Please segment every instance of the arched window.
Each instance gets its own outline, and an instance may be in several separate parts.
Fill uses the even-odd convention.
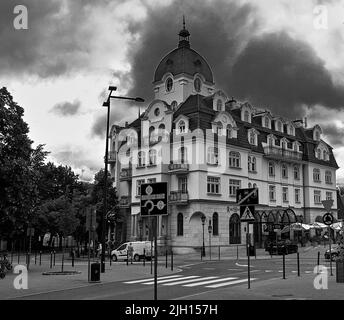
[[[328,184],[332,184],[332,175],[331,171],[326,171],[325,174],[325,182]]]
[[[252,188],[252,185],[249,181],[248,186],[248,188]]]
[[[213,234],[214,236],[218,236],[218,213],[215,212],[213,215],[213,219],[212,217],[213,223]]]
[[[222,110],[222,106],[223,104],[221,99],[218,99],[217,102],[217,111],[221,111]]]
[[[269,175],[270,177],[274,177],[275,175],[275,166],[273,162],[269,162],[268,166],[269,170]]]
[[[207,162],[208,164],[217,165],[218,163],[218,148],[214,147],[208,147],[207,154]]]
[[[251,171],[251,165],[252,163],[251,156],[248,156],[248,171]]]
[[[241,160],[240,154],[241,153],[232,151],[230,152],[229,153],[229,167],[238,168],[240,168],[240,164]]]
[[[253,185],[253,188],[257,188],[257,184],[255,182]]]
[[[178,213],[177,218],[177,236],[183,236],[183,215],[182,213]]]
[[[244,120],[245,122],[249,122],[249,112],[246,110],[244,113]]]
[[[150,151],[149,149],[149,165],[156,165],[157,155],[157,151],[155,149],[151,149]]]
[[[197,77],[194,81],[194,87],[196,92],[200,92],[201,90],[202,83],[200,79],[200,78]]]
[[[165,139],[163,138],[166,138],[168,133],[167,132],[165,129],[165,124],[161,123],[163,124],[160,124],[158,128],[158,132],[159,140],[162,138],[164,141]]]
[[[145,165],[145,153],[144,151],[140,151],[138,154],[138,167],[144,167]]]
[[[321,159],[321,151],[319,148],[316,152],[316,157],[319,159]]]
[[[185,133],[186,129],[185,121],[181,120],[179,123],[178,127],[179,131],[179,133]]]
[[[282,132],[282,125],[280,121],[278,121],[277,124],[277,131]]]
[[[313,171],[313,181],[316,182],[320,182],[320,169],[314,168]]]
[[[256,145],[256,133],[255,135],[254,131],[251,131],[249,135],[249,143],[253,145]]]
[[[182,164],[187,162],[187,148],[183,146],[184,147],[179,148],[178,153],[178,159],[181,164],[182,162]]]
[[[299,166],[294,166],[294,178],[295,180],[299,180],[300,178],[300,170]]]
[[[221,122],[217,123],[215,130],[216,130],[216,134],[219,136],[223,135],[222,134],[223,127]]]
[[[298,150],[298,144],[296,143],[294,143],[294,151],[297,152]]]
[[[326,150],[323,150],[323,160],[327,160],[327,154]]]
[[[281,145],[283,150],[287,149],[286,148],[286,142],[284,141],[282,141]]]
[[[320,139],[320,133],[321,132],[317,131],[315,133],[315,140],[319,141]]]
[[[288,178],[288,169],[286,164],[282,164],[282,178]]]
[[[229,238],[230,244],[240,244],[241,242],[241,224],[239,215],[236,213],[235,213],[231,215],[229,222]]]
[[[156,137],[154,133],[155,129],[154,126],[151,126],[149,129],[149,138],[151,142],[154,142],[156,139]]]
[[[269,147],[272,147],[273,146],[273,142],[275,140],[271,137],[269,137],[268,140]]]
[[[173,111],[175,111],[178,105],[177,101],[173,101],[171,104],[171,107]]]
[[[252,157],[251,170],[253,172],[257,171],[256,170],[256,158],[254,157]]]

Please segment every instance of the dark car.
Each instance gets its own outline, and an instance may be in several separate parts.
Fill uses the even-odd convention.
[[[298,251],[298,245],[287,241],[277,241],[279,242],[273,241],[275,242],[268,242],[266,245],[265,250],[269,252],[270,255],[276,254],[279,255],[285,254],[286,255],[292,253],[297,253]]]
[[[325,252],[324,257],[326,260],[330,260],[330,257],[332,261],[335,261],[338,256],[339,256],[340,248],[338,245],[334,245],[331,249],[331,254],[329,249]]]

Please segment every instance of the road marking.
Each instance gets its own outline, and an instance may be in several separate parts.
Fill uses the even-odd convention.
[[[152,281],[155,279],[153,278],[149,278],[145,279],[137,280],[126,282],[123,283],[130,284],[141,283],[143,282]],[[158,280],[160,279],[164,279],[171,278],[180,277],[180,275],[173,275],[171,276],[159,277]]]
[[[194,282],[202,280],[202,281],[204,280],[208,280],[216,278],[219,278],[216,276],[210,276],[212,277],[207,277],[199,279],[194,279],[190,280],[180,281],[169,283],[164,284],[162,285],[167,286],[180,285],[181,284]]]
[[[229,271],[239,271],[243,269],[241,269],[235,268],[237,269],[226,269]]]
[[[267,273],[273,272],[273,270],[265,270],[266,274]]]
[[[182,285],[185,287],[192,287],[197,286],[204,285],[212,283],[224,281],[229,280],[234,280],[239,278],[236,277],[227,277],[229,278],[224,278],[213,280],[197,282],[197,283]]]
[[[308,273],[312,273],[312,271],[305,271],[305,273],[310,274]]]
[[[297,273],[297,271],[292,271],[292,273]]]
[[[206,288],[217,288],[225,286],[227,286],[239,283],[247,282],[248,280],[246,279],[241,279],[239,280],[238,280],[222,283],[214,285],[206,286]],[[250,280],[252,281],[256,280],[256,278],[251,278]]]
[[[242,265],[238,263],[236,263],[237,266],[242,267],[248,267],[248,265]],[[251,267],[255,267],[251,265],[250,267],[253,268]]]
[[[215,268],[202,268],[205,270],[215,270]]]
[[[168,282],[170,282],[178,280],[190,279],[199,278],[199,276],[189,276],[187,277],[180,277],[172,279],[162,280],[158,280],[157,283],[160,284]],[[144,282],[143,284],[145,285],[149,285],[154,284],[154,281],[150,281],[152,282]]]

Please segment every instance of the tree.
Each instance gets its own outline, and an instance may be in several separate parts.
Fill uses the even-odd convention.
[[[36,183],[39,178],[39,170],[36,169],[42,165],[47,153],[43,149],[43,145],[39,145],[36,149],[32,148],[32,142],[28,136],[28,125],[23,121],[24,109],[14,102],[12,97],[5,87],[0,90],[0,233],[2,237],[11,237],[15,235],[22,234],[25,230],[31,219],[38,199],[38,191]]]

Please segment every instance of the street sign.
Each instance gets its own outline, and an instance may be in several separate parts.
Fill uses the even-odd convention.
[[[245,207],[241,206],[240,209],[241,218],[241,222],[246,222],[255,221],[254,214],[255,210],[254,206],[247,206]]]
[[[322,203],[326,211],[326,212],[330,212],[331,209],[333,205],[334,201],[335,200],[323,200]]]
[[[96,212],[95,208],[91,207],[90,207],[86,209],[86,231],[95,231],[96,229]]]
[[[167,201],[167,182],[159,182],[157,183],[151,183],[141,184],[141,216],[153,216],[166,215],[168,214],[167,209],[168,202]]]
[[[249,188],[247,189],[239,189],[237,190],[236,201],[238,205],[242,206],[255,205],[259,204],[258,188]]]
[[[334,218],[332,214],[331,213],[327,213],[323,215],[323,220],[324,224],[328,225],[328,226],[334,223]]]

